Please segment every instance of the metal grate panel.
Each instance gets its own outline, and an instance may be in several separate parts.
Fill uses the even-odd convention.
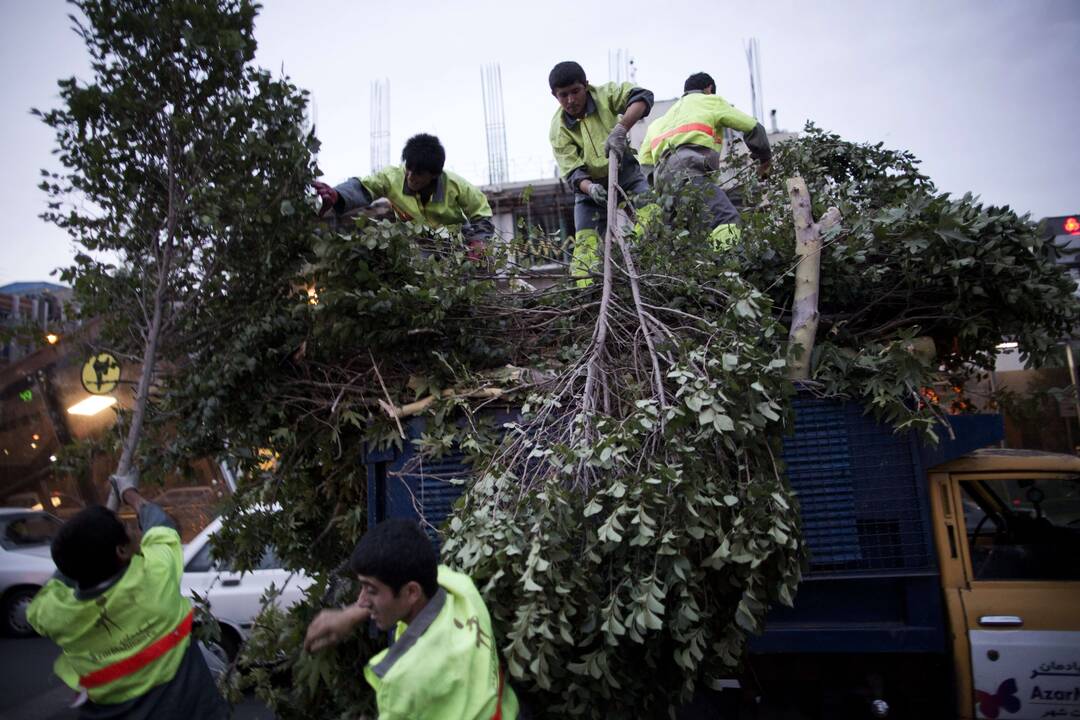
[[[789,481],[800,502],[804,537],[811,554],[811,572],[917,569],[932,568],[923,497],[920,489],[917,447],[911,434],[897,434],[865,414],[860,405],[810,398],[795,398],[795,433],[784,440],[784,458],[787,464]]]
[[[855,510],[855,494],[849,442],[843,406],[836,403],[798,403],[796,410],[796,433],[784,440],[784,456],[787,466],[789,480],[800,501],[804,539],[811,551],[811,564],[829,566],[854,563],[862,559]]]

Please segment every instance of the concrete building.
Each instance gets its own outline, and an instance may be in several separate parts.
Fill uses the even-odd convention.
[[[50,331],[58,333],[67,328],[67,313],[65,305],[71,300],[72,289],[57,284],[45,282],[17,282],[0,287],[0,326],[3,330],[3,339],[0,343],[0,364],[13,363],[31,353],[40,343],[24,333],[39,330],[42,337]]]

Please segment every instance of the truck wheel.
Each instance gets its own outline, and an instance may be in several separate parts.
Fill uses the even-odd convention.
[[[14,589],[4,598],[2,605],[2,616],[0,620],[4,633],[10,637],[23,638],[33,637],[37,634],[27,619],[27,610],[39,588],[32,586],[27,586]]]

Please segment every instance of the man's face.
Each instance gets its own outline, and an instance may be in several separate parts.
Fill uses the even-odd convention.
[[[390,587],[376,578],[359,574],[360,590],[358,604],[369,611],[370,617],[381,631],[391,630],[401,620],[410,621],[412,615],[415,591],[411,586],[420,587],[415,583],[407,583],[396,595]]]
[[[583,117],[586,111],[588,98],[586,86],[583,83],[577,82],[569,86],[555,88],[552,93],[557,100],[564,111],[572,117],[577,118]]]
[[[406,183],[410,190],[415,193],[427,188],[436,180],[437,175],[427,171],[413,170],[406,168]]]

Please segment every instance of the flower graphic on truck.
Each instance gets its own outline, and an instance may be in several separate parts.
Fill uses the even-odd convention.
[[[999,685],[996,692],[992,694],[976,688],[976,701],[980,715],[993,720],[998,718],[1001,710],[1011,713],[1019,712],[1021,705],[1020,700],[1016,696],[1018,689],[1015,679],[1010,678]]]

